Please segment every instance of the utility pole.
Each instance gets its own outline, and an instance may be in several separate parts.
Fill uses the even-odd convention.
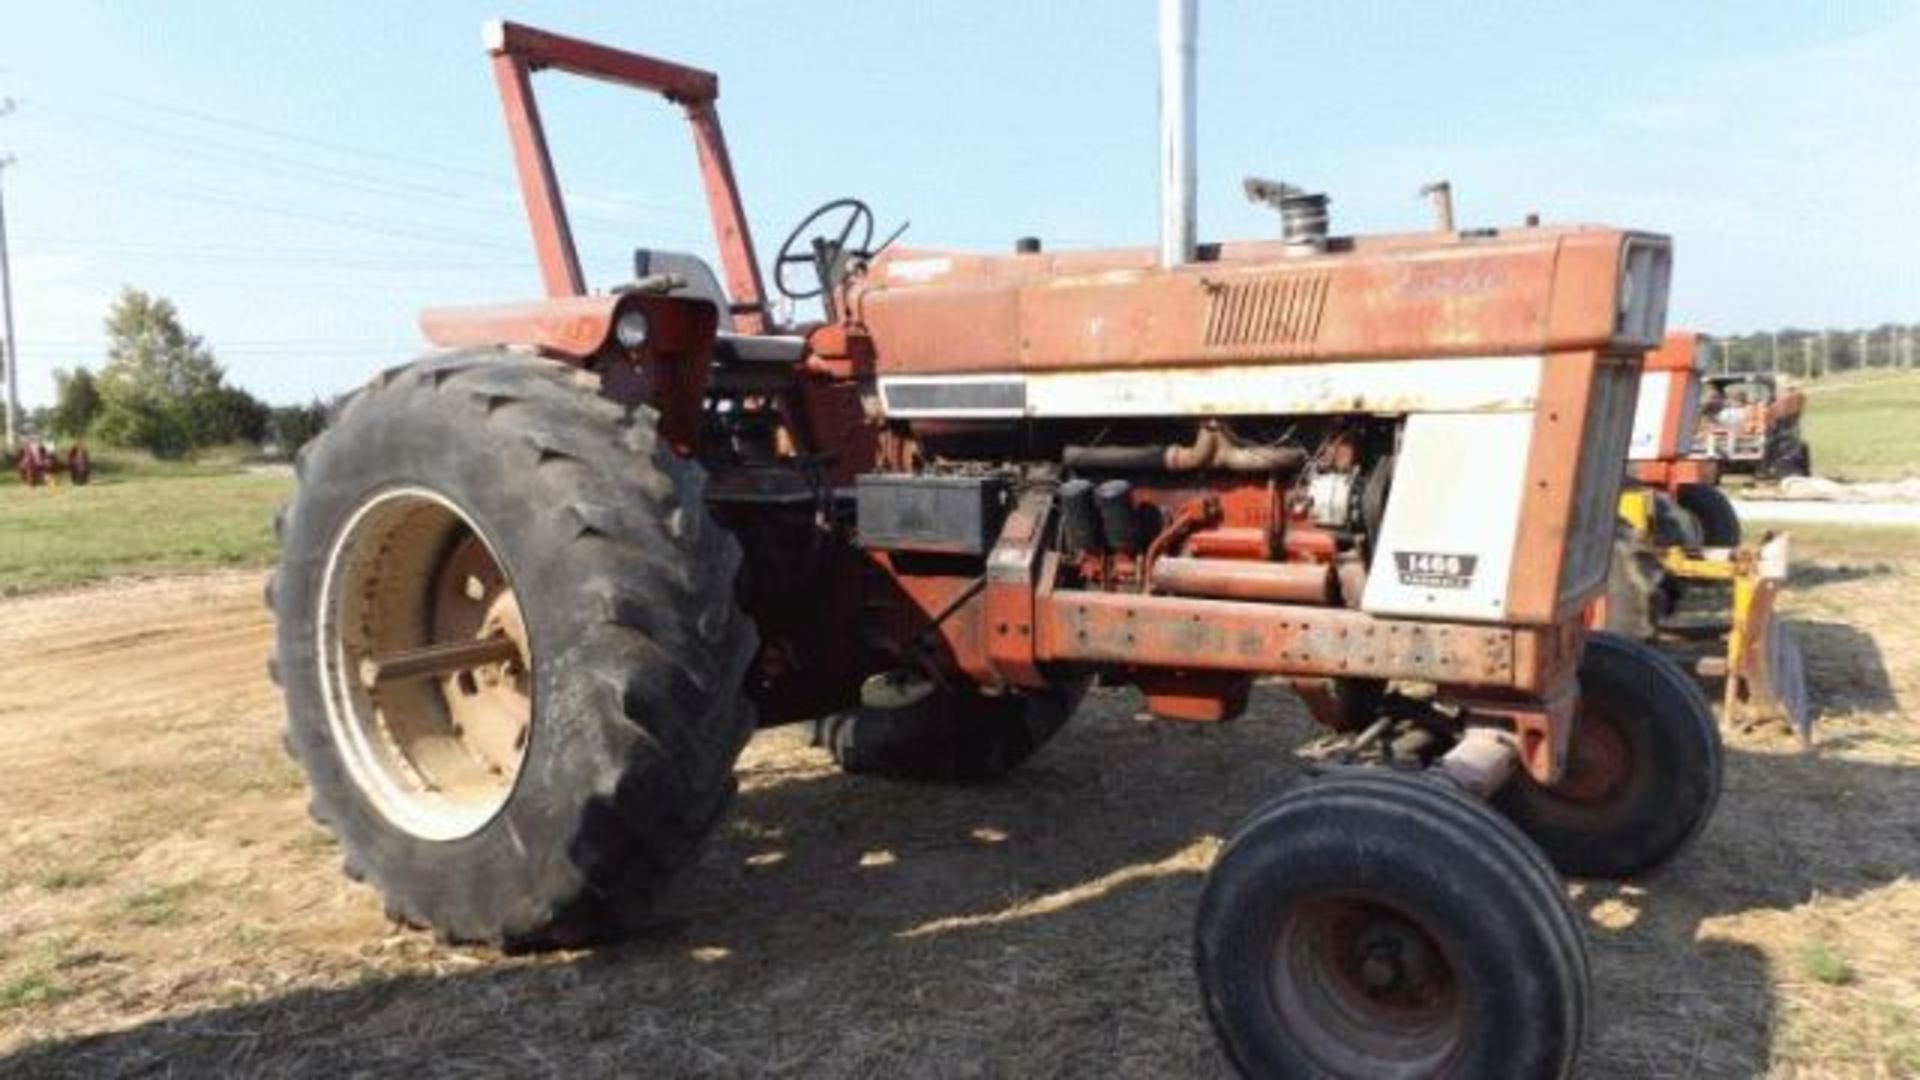
[[[1821,332],[1821,350],[1820,375],[1824,377],[1831,372],[1830,332],[1824,328]]]
[[[1867,331],[1863,330],[1857,333],[1858,358],[1857,365],[1862,371],[1870,369],[1869,335]]]
[[[17,341],[13,322],[11,292],[11,275],[4,213],[4,171],[16,161],[11,155],[0,154],[0,332],[5,336],[0,342],[0,367],[4,368],[4,431],[7,449],[12,450],[18,446]],[[0,98],[0,117],[14,110],[14,103],[11,98]]]
[[[1802,378],[1810,379],[1813,371],[1813,341],[1810,335],[1801,339],[1802,352]]]
[[[1772,374],[1777,378],[1779,374],[1779,335],[1777,330],[1770,332],[1770,365]]]

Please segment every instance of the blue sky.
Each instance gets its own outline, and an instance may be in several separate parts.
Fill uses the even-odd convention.
[[[170,296],[243,386],[276,402],[341,391],[420,348],[413,313],[427,303],[535,297],[539,287],[478,29],[485,18],[504,16],[709,68],[721,74],[721,110],[763,258],[807,208],[843,193],[865,197],[885,226],[911,218],[908,242],[999,248],[1028,233],[1057,246],[1153,242],[1156,192],[1155,0],[1012,3],[956,2],[288,3],[0,1],[0,93],[20,103],[0,124],[0,147],[21,159],[5,178],[24,399],[47,401],[53,367],[99,362],[103,312],[123,282]],[[1920,3],[1300,3],[1275,0],[1201,0],[1199,144],[1203,238],[1268,235],[1276,222],[1241,198],[1242,175],[1271,175],[1330,191],[1340,232],[1421,227],[1420,183],[1450,177],[1463,225],[1515,223],[1526,213],[1668,231],[1677,239],[1674,322],[1716,331],[1920,320]],[[546,77],[538,83],[592,282],[620,281],[634,245],[708,249],[692,150],[677,112],[653,98]]]

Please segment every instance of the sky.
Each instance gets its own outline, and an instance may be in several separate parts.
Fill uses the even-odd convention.
[[[479,27],[498,16],[706,68],[721,75],[720,110],[763,263],[809,208],[844,194],[866,199],[885,228],[911,220],[904,243],[1003,249],[1025,234],[1057,247],[1153,243],[1157,221],[1156,0],[776,2],[296,2],[0,0],[0,96],[17,104],[0,122],[0,152],[19,159],[3,173],[23,400],[50,401],[53,369],[101,361],[104,313],[122,285],[167,295],[241,386],[277,404],[338,393],[423,350],[414,315],[429,304],[536,298],[541,290]],[[1920,3],[1635,0],[1474,4],[1201,0],[1199,40],[1200,233],[1205,240],[1272,235],[1278,220],[1240,194],[1244,175],[1272,176],[1330,193],[1337,233],[1416,229],[1430,221],[1418,187],[1449,178],[1462,226],[1516,224],[1527,214],[1669,232],[1677,245],[1671,324],[1717,332],[1920,320]],[[628,277],[634,246],[711,252],[692,147],[679,112],[656,98],[548,74],[535,79],[590,283],[603,289]]]

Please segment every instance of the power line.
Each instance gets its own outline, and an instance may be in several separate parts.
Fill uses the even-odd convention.
[[[53,109],[84,127],[106,126],[164,147],[172,155],[223,164],[236,161],[251,173],[265,173],[342,190],[429,205],[440,211],[452,211],[482,215],[495,219],[515,214],[520,199],[513,185],[502,177],[490,176],[484,189],[434,186],[273,153],[261,149],[148,126],[67,107]],[[624,196],[609,197],[581,196],[581,201],[602,202],[613,201],[631,207],[684,217],[705,212],[685,205],[649,202]],[[569,215],[584,223],[616,228],[629,227],[641,219],[627,219],[575,208]],[[85,156],[89,164],[98,160],[100,147],[112,148],[116,144],[96,143]],[[73,134],[70,126],[55,130],[56,141],[64,141]]]
[[[127,175],[116,171],[95,169],[78,173],[62,170],[68,182],[120,192],[136,192],[162,198],[230,209],[394,237],[402,237],[429,243],[499,251],[523,249],[503,238],[491,240],[423,230],[388,219],[361,215],[334,215],[257,201],[226,192],[193,186],[134,180],[118,182],[104,177]]]
[[[107,96],[147,109],[284,142],[309,146],[338,153],[397,164],[418,169],[497,182],[502,178],[499,174],[452,164],[440,160],[419,158],[332,141],[248,121],[165,103],[117,92],[105,92]]]
[[[173,153],[202,158],[225,155],[241,159],[249,169],[272,171],[297,170],[332,178],[336,183],[394,196],[410,196],[444,206],[446,200],[472,200],[473,190],[432,185],[266,151],[259,147],[207,138],[203,133],[171,130],[71,106],[55,106],[52,110],[84,126],[102,125],[165,144]],[[642,200],[626,192],[603,192],[576,186],[571,193],[575,201],[569,215],[581,222],[625,226],[627,221],[583,208],[583,204],[608,204],[671,215],[676,219],[705,218],[704,204]],[[519,203],[517,184],[507,175],[402,157],[398,160],[452,175],[482,181],[501,207],[462,207],[492,214]],[[222,120],[223,126],[291,142],[319,146],[338,153],[380,159],[390,155],[237,120]],[[121,95],[107,95],[144,104],[167,113],[205,118],[212,115],[133,99]],[[769,228],[767,222],[752,222],[756,228]]]

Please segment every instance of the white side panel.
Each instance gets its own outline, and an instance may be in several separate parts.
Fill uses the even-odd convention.
[[[1640,377],[1639,390],[1628,454],[1629,460],[1651,460],[1659,457],[1662,433],[1673,381],[1671,374],[1664,372],[1643,372]]]
[[[1272,364],[1019,374],[890,376],[878,380],[887,416],[898,419],[1011,417],[1058,418],[1363,413],[1490,413],[1524,411],[1534,408],[1543,365],[1539,357],[1437,358],[1298,364]]]
[[[1494,621],[1504,620],[1533,422],[1531,411],[1496,415],[1416,414],[1406,420],[1379,544],[1372,561],[1361,608],[1373,614]]]

